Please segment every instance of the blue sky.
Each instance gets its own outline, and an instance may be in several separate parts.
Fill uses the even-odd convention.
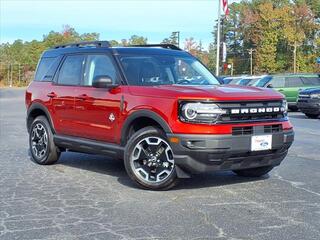
[[[212,40],[212,31],[214,22],[217,18],[217,14],[218,0],[176,0],[172,1],[166,0],[124,0],[112,1],[94,0],[90,1],[86,0],[58,0],[54,1],[50,0],[35,0],[31,1],[27,0],[0,0],[0,43],[11,42],[17,39],[21,39],[27,41],[34,39],[41,40],[43,35],[52,30],[57,31],[61,31],[63,25],[67,24],[75,28],[79,33],[90,32],[96,32],[100,33],[100,39],[104,40],[129,38],[132,34],[142,35],[148,38],[149,43],[157,43],[169,36],[172,31],[181,31],[181,41],[188,37],[194,37],[197,41],[202,40],[206,48]]]

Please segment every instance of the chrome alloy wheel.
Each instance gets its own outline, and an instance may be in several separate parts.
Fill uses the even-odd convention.
[[[164,181],[171,175],[174,170],[174,161],[172,149],[166,141],[158,137],[146,137],[136,144],[132,153],[130,163],[134,173],[140,180],[148,184],[159,183]]]
[[[33,154],[39,159],[43,158],[46,154],[48,150],[48,136],[47,132],[45,128],[41,123],[38,123],[34,125],[34,126],[31,133],[31,146]]]

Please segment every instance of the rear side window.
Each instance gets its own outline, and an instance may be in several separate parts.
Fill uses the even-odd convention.
[[[288,87],[302,87],[303,85],[303,83],[300,77],[289,77],[285,79],[285,86]]]
[[[302,77],[302,80],[305,85],[314,86],[320,86],[320,77],[316,76],[313,76],[309,77]]]
[[[84,59],[86,58],[82,55],[75,55],[71,56],[67,56],[60,69],[58,80],[58,84],[65,85],[80,85],[81,80],[82,76],[82,70],[84,63]]]
[[[272,87],[277,88],[281,88],[285,86],[285,81],[284,77],[273,77],[272,82],[271,80]]]
[[[41,59],[38,65],[34,81],[52,81],[54,74],[59,64],[60,58],[41,58]]]

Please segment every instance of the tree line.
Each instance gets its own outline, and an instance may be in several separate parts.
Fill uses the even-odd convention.
[[[320,72],[319,64],[316,64],[316,58],[320,56],[320,0],[254,0],[250,1],[244,0],[239,3],[234,3],[229,6],[230,14],[221,20],[222,27],[221,42],[225,43],[227,51],[226,61],[219,66],[221,74],[230,75],[230,70],[225,66],[232,65],[234,74],[250,74],[250,62],[252,58],[252,66],[254,74],[267,73],[290,72]],[[74,42],[99,40],[99,33],[80,33],[66,24],[60,32],[52,31],[44,35],[42,40],[25,41],[17,40],[12,43],[1,43],[0,48],[0,86],[11,82],[15,85],[24,85],[32,79],[39,57],[43,51],[56,45]],[[214,73],[215,68],[216,48],[216,30],[217,22],[215,22],[212,30],[213,40],[208,49],[204,49],[201,40],[197,41],[192,37],[183,40],[181,47],[197,57]],[[115,40],[110,40],[111,46],[122,46],[148,44],[148,38],[141,36],[133,35],[129,39]],[[166,38],[161,42],[179,45],[179,32],[173,32]]]
[[[320,70],[315,58],[320,57],[320,0],[254,0],[252,1],[242,1],[239,3],[233,3],[230,7],[230,15],[222,21],[223,28],[222,41],[225,41],[228,51],[228,57],[227,62],[234,64],[236,73],[242,73],[247,72],[250,68],[250,54],[252,54],[253,60],[253,69],[255,73],[300,72],[315,72]]]

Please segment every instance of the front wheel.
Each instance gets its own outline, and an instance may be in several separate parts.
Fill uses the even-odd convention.
[[[234,170],[232,171],[235,173],[240,176],[247,177],[260,177],[266,174],[272,170],[274,168],[271,166],[264,166],[266,167],[261,167],[248,169]]]
[[[141,187],[153,190],[165,190],[173,187],[176,183],[177,177],[173,155],[173,152],[168,142],[164,133],[160,130],[154,127],[146,127],[136,132],[129,140],[126,147],[124,158],[125,168],[130,178]]]

